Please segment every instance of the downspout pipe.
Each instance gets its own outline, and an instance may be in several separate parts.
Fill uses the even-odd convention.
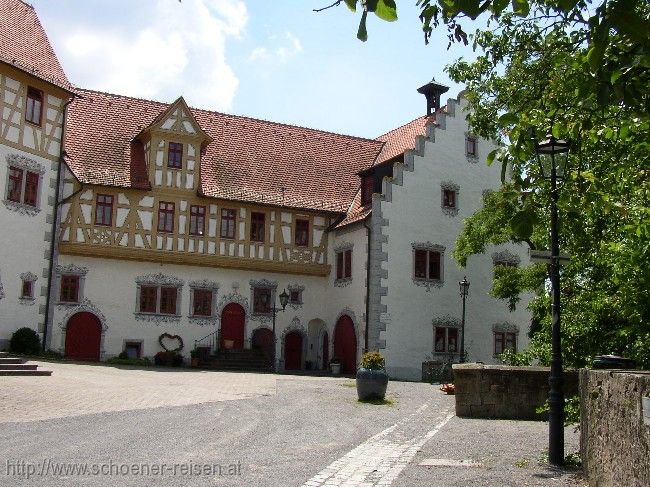
[[[65,153],[64,146],[67,111],[68,106],[72,103],[75,97],[72,95],[63,106],[62,132],[61,137],[60,152],[58,162],[55,193],[54,198],[54,210],[51,235],[49,267],[44,321],[43,334],[42,349],[45,353],[47,349],[49,323],[51,314],[52,288],[53,274],[56,246],[58,238],[57,232],[58,228],[59,212],[59,197],[61,189],[62,167],[65,163]]]
[[[370,308],[370,283],[371,261],[371,235],[372,235],[370,223],[371,217],[364,220],[364,227],[366,228],[367,240],[367,253],[366,276],[366,287],[365,320],[364,347],[364,352],[369,352],[369,328],[370,318],[369,314]]]

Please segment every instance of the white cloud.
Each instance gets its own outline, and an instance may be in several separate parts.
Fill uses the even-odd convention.
[[[182,94],[191,105],[226,111],[230,109],[239,83],[226,58],[226,40],[230,37],[237,38],[242,35],[248,20],[247,8],[242,0],[185,0],[180,3],[167,0],[158,0],[154,2],[128,2],[129,18],[137,20],[117,26],[93,25],[69,32],[63,42],[64,51],[64,64],[72,81],[80,86],[127,95],[171,101]]]
[[[286,32],[279,40],[278,45],[274,47],[256,47],[249,55],[248,60],[252,62],[264,62],[270,64],[286,64],[296,55],[303,51],[302,45],[299,39],[289,32]],[[273,36],[269,38],[272,42],[278,40],[277,36]]]

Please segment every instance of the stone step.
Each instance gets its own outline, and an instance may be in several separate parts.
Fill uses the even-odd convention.
[[[21,358],[11,357],[0,357],[0,364],[21,364],[26,362],[26,360]]]
[[[51,376],[52,371],[46,370],[27,370],[17,369],[15,370],[0,370],[0,376]]]
[[[35,370],[38,368],[38,364],[18,363],[20,364],[12,363],[0,363],[0,370]]]

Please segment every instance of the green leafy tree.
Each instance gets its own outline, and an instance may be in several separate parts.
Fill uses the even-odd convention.
[[[538,1],[518,0],[418,0],[426,41],[433,28],[445,26],[449,31],[450,42],[469,42],[480,54],[474,62],[458,61],[446,69],[453,80],[466,85],[471,109],[467,117],[474,133],[500,142],[500,148],[487,155],[487,164],[501,163],[503,187],[486,195],[483,208],[467,220],[453,255],[463,266],[471,255],[482,252],[488,244],[512,242],[524,243],[533,248],[548,248],[550,187],[540,174],[534,156],[535,144],[551,126],[554,136],[571,140],[570,171],[563,181],[559,199],[561,251],[571,255],[571,262],[562,269],[562,327],[565,362],[573,366],[587,366],[595,354],[615,352],[634,358],[642,366],[650,368],[650,76],[649,5],[643,0],[613,0],[596,3],[571,0]],[[530,356],[548,362],[550,327],[550,303],[545,266],[539,265],[497,271],[491,294],[506,301],[514,309],[522,292],[534,292]],[[358,37],[365,41],[367,15],[378,2],[345,1],[349,8],[360,6],[363,11]],[[489,28],[466,34],[466,26],[481,15],[487,18]]]

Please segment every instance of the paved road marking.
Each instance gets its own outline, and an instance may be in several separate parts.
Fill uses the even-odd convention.
[[[405,419],[393,425],[370,438],[328,466],[303,484],[303,487],[336,486],[357,486],[361,487],[376,486],[389,486],[412,460],[420,448],[436,434],[454,415],[453,408],[424,414],[430,406],[426,403]],[[432,414],[437,422],[433,429],[427,431],[424,435],[420,434],[429,423]]]

